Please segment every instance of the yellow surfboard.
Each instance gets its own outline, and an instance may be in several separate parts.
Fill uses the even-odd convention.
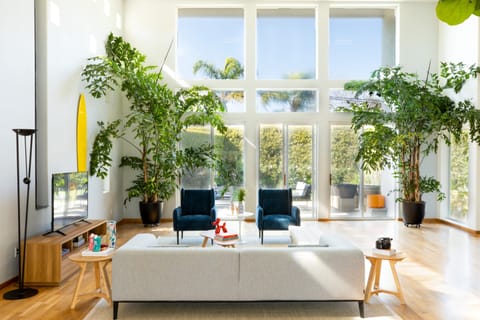
[[[87,171],[87,114],[85,98],[81,93],[78,101],[77,112],[77,133],[76,137],[77,147],[77,171],[82,172]]]

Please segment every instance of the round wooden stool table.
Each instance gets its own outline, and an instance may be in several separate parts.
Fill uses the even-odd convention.
[[[401,304],[405,304],[405,301],[399,280],[398,275],[395,268],[395,264],[405,259],[406,258],[405,254],[401,253],[396,254],[391,256],[375,254],[365,254],[366,259],[370,261],[371,265],[365,295],[364,301],[368,302],[371,296],[375,294],[384,293],[391,294],[395,296],[400,300]],[[382,263],[384,260],[389,262],[392,274],[396,287],[397,291],[384,290],[379,288],[380,279]]]
[[[105,269],[108,264],[112,261],[113,252],[106,255],[82,255],[82,253],[77,253],[69,256],[69,259],[79,265],[81,270],[77,282],[70,308],[74,309],[80,298],[95,297],[104,298],[110,305],[112,304],[111,297],[111,291],[110,282]],[[79,294],[81,286],[88,264],[93,264],[95,272],[96,290],[88,293]]]

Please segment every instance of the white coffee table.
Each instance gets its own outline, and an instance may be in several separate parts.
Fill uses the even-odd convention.
[[[242,212],[244,213],[221,216],[219,218],[224,221],[238,221],[239,226],[238,229],[239,238],[237,243],[245,243],[242,239],[242,225],[245,220],[254,216],[254,212]]]
[[[205,248],[209,239],[213,241],[216,244],[225,247],[234,248],[237,243],[239,243],[239,239],[221,241],[217,240],[215,240],[215,230],[207,230],[209,231],[204,231],[200,232],[200,235],[204,238],[201,246]]]

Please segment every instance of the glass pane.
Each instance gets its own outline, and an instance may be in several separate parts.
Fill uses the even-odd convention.
[[[313,217],[312,188],[313,153],[313,131],[312,126],[288,126],[288,187],[292,188],[293,196],[293,204],[299,208],[302,216]]]
[[[315,9],[259,9],[257,12],[257,79],[312,79],[316,78],[316,49]]]
[[[461,141],[452,143],[450,150],[450,218],[462,221],[466,221],[469,207],[468,205],[469,199],[469,193],[468,189],[469,177],[468,165],[469,159],[469,143],[468,132],[463,132]]]
[[[224,104],[226,108],[227,112],[246,112],[245,105],[244,91],[221,90],[215,90],[215,92],[219,97]]]
[[[395,25],[394,10],[341,9],[331,9],[330,13],[329,40],[329,78],[337,80],[358,79],[368,79],[372,71],[382,66],[395,64]]]
[[[354,102],[359,104],[364,102],[377,103],[381,103],[383,100],[379,97],[374,95],[370,96],[367,92],[363,93],[358,97],[355,97],[355,92],[346,90],[339,88],[333,88],[329,90],[329,111],[338,111],[339,108],[344,107],[348,107],[349,103]]]
[[[257,112],[316,112],[317,91],[313,90],[257,90],[256,102],[257,108]]]
[[[230,8],[226,9],[216,8],[217,9],[194,8],[195,9],[180,8],[178,12],[177,49],[177,72],[182,79],[203,79],[208,78],[213,79],[232,78],[243,79],[243,71],[235,70],[237,72],[229,73],[227,69],[227,58],[233,58],[242,66],[244,62],[244,28],[243,9]],[[194,66],[197,62],[204,66],[194,73]],[[224,77],[218,74],[223,72]]]
[[[231,213],[231,204],[233,200],[233,195],[235,191],[244,186],[244,145],[243,141],[244,135],[244,126],[228,126],[227,132],[223,135],[217,132],[215,134],[215,149],[221,160],[215,171],[216,208],[221,215]]]
[[[335,217],[350,216],[359,215],[359,193],[360,173],[357,162],[355,160],[358,147],[358,138],[350,127],[350,125],[335,125],[331,127],[330,138],[330,149],[331,157],[330,161],[331,169],[331,215]]]
[[[281,125],[260,125],[259,168],[259,187],[264,188],[283,188],[284,184],[283,155],[283,131]]]
[[[210,144],[211,140],[210,127],[205,127],[195,126],[187,129],[187,131],[183,134],[181,143],[183,148],[195,147],[204,144]],[[187,172],[183,175],[181,180],[183,188],[210,188],[211,184],[211,170],[207,168],[198,168],[191,172]]]

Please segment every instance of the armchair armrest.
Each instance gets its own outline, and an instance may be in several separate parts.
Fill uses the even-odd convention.
[[[291,214],[294,219],[295,219],[297,227],[298,226],[300,225],[300,209],[298,207],[294,206],[292,206]]]
[[[263,219],[264,211],[262,207],[261,206],[257,206],[256,211],[256,219],[257,227],[261,228],[262,225],[263,227]]]
[[[214,220],[215,222],[216,216],[217,218],[216,208],[215,206],[211,208],[210,213],[210,217],[213,223]]]
[[[177,223],[182,215],[182,211],[181,207],[178,207],[173,210],[173,220],[174,230],[177,230]]]

